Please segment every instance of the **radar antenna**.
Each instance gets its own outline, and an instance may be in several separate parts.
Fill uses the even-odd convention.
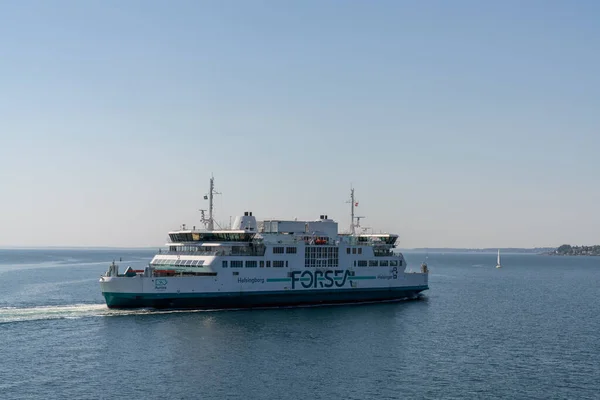
[[[363,216],[358,216],[354,217],[356,220],[355,228],[359,229],[361,228],[360,223],[361,218],[366,218]],[[363,229],[365,229],[364,227]]]

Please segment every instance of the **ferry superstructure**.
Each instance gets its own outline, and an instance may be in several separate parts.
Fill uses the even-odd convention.
[[[206,309],[241,308],[387,301],[413,298],[428,288],[428,266],[423,264],[419,272],[407,272],[404,256],[393,251],[397,244],[398,234],[369,234],[357,232],[359,217],[354,217],[354,189],[351,190],[351,221],[349,233],[338,233],[338,223],[321,214],[319,219],[308,221],[286,220],[257,220],[249,210],[237,218],[230,229],[214,229],[213,206],[214,182],[211,177],[209,196],[209,218],[201,217],[207,229],[186,229],[185,224],[181,229],[170,232],[166,251],[159,251],[144,270],[134,270],[129,267],[121,274],[114,261],[100,280],[101,291],[109,308],[183,308]]]

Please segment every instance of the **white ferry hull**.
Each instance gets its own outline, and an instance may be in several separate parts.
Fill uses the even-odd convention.
[[[373,275],[360,275],[348,276],[337,281],[329,288],[323,286],[329,284],[325,278],[314,285],[300,274],[293,275],[294,282],[289,278],[277,278],[273,279],[250,277],[238,278],[241,282],[253,282],[246,284],[256,286],[243,289],[244,283],[238,287],[214,291],[208,290],[203,291],[201,287],[207,284],[213,287],[218,286],[213,278],[197,277],[174,277],[162,278],[138,276],[134,277],[104,277],[101,282],[102,292],[109,308],[204,309],[254,308],[269,307],[372,302],[378,302],[416,298],[420,292],[428,289],[428,274],[416,273],[406,273],[394,279],[387,274]]]

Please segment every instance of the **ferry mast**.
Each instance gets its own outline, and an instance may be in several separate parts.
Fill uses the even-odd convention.
[[[351,232],[353,236],[355,233],[354,213],[355,201],[354,192],[354,188],[351,188]]]
[[[204,214],[206,210],[201,209],[201,217],[202,223],[204,223],[208,231],[214,230],[214,204],[213,199],[215,194],[222,194],[214,190],[214,177],[211,176],[210,181],[210,187],[209,194],[204,196],[205,201],[208,197],[209,203],[209,217],[205,219],[205,214]]]
[[[358,204],[358,203],[355,198],[354,193],[354,188],[351,187],[351,193],[350,200],[346,202],[350,202],[351,206],[351,222],[350,229],[351,235],[355,235],[356,233],[356,228],[361,226],[360,225],[360,219],[365,217],[363,216],[355,216],[355,208]]]
[[[351,206],[351,218],[350,231],[351,235],[355,235],[355,224],[354,219],[355,221],[354,211],[355,205],[354,188],[351,187],[351,194],[349,202],[350,202]]]

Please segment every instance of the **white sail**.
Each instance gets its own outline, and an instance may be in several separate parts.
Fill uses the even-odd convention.
[[[497,268],[501,268],[500,259],[500,252],[498,248],[497,263],[496,269]]]

